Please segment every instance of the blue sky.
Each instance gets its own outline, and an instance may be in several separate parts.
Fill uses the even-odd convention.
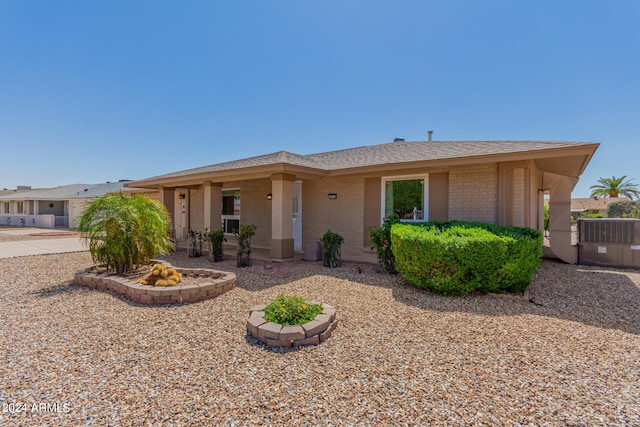
[[[249,1],[42,1],[0,0],[0,189],[26,185],[38,187],[144,178],[174,171],[282,150],[304,154],[389,142],[400,135],[408,140],[424,140],[431,128],[436,140],[532,139],[601,142],[600,147],[575,190],[574,197],[587,197],[599,177],[627,175],[640,185],[637,138],[640,134],[640,1],[473,0],[463,1],[397,0]]]

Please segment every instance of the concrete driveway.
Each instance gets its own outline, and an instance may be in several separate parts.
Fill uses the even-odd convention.
[[[0,259],[4,258],[48,254],[87,251],[88,247],[84,245],[82,240],[77,236],[72,237],[66,237],[42,239],[20,240],[16,240],[0,242]],[[14,236],[24,234],[33,234],[35,229],[27,230],[6,229],[0,230],[0,234],[5,234]],[[36,230],[42,233],[43,230]]]

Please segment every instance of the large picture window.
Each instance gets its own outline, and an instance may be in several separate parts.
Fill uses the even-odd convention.
[[[428,190],[428,176],[422,175],[420,176],[395,177],[383,178],[382,183],[382,218],[389,218],[393,217],[405,222],[414,221],[428,221]]]
[[[5,214],[9,214],[10,212],[10,202],[4,202],[4,212]]]

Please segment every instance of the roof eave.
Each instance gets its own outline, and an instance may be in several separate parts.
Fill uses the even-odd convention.
[[[328,172],[321,169],[282,162],[277,164],[256,166],[216,171],[200,172],[200,173],[169,177],[160,177],[133,181],[125,183],[125,187],[133,187],[147,189],[157,189],[161,187],[174,187],[198,185],[205,181],[214,183],[219,182],[261,178],[268,178],[273,174],[282,173],[293,174],[302,179],[311,179],[326,176]]]

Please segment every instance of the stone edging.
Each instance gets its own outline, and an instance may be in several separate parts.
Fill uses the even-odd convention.
[[[271,322],[267,322],[264,318],[264,313],[265,303],[250,309],[250,316],[247,322],[246,327],[249,334],[270,347],[290,347],[310,345],[316,345],[324,341],[330,337],[338,322],[335,308],[326,304],[322,304],[323,312],[317,315],[314,320],[300,326],[284,326]]]
[[[195,302],[213,298],[232,290],[236,283],[236,275],[233,273],[201,268],[194,269],[174,267],[176,271],[185,276],[208,277],[211,281],[198,284],[183,285],[179,284],[172,286],[162,287],[143,285],[133,280],[123,277],[105,274],[98,274],[89,272],[90,268],[77,271],[74,278],[73,283],[95,289],[107,289],[124,296],[134,301],[144,304],[179,304],[187,302]],[[158,260],[151,260],[155,263],[162,263],[168,267],[172,266],[167,262]]]

